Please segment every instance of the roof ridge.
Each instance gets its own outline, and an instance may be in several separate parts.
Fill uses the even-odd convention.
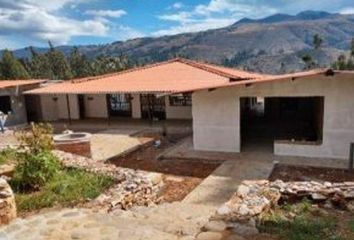
[[[145,66],[134,67],[130,69],[127,69],[122,71],[111,73],[100,75],[82,78],[76,79],[71,80],[72,83],[78,83],[90,81],[97,80],[101,78],[114,76],[132,72],[147,69],[158,66],[166,64],[173,62],[174,62],[178,59],[174,58],[176,59],[171,59],[166,61],[155,63],[144,65]]]
[[[229,78],[244,79],[237,76],[215,69],[205,65],[207,64],[187,59],[181,58],[177,60],[179,61],[186,64],[203,70],[217,75]]]
[[[242,70],[230,68],[220,65],[212,64],[208,63],[204,63],[187,59],[185,59],[181,58],[180,61],[184,63],[198,68],[208,72],[216,74],[220,76],[226,77],[232,79],[240,80],[244,80],[255,79],[255,77],[242,77],[213,68],[213,67],[217,67],[221,68],[230,69],[230,70],[243,72],[249,74],[258,74]]]

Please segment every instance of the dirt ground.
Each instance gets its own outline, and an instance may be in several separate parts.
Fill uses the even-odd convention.
[[[280,164],[276,165],[269,179],[272,181],[279,179],[285,181],[324,181],[337,182],[350,181],[354,181],[354,173],[344,169],[321,168],[317,167],[306,167],[296,166],[284,165]]]
[[[118,166],[129,168],[162,173],[164,174],[164,187],[162,194],[166,202],[180,201],[197,186],[201,183],[201,181],[212,173],[220,164],[216,163],[208,163],[190,160],[189,161],[183,160],[175,160],[171,159],[167,160],[161,160],[157,158],[168,148],[174,145],[185,137],[184,135],[176,135],[165,137],[158,134],[143,134],[138,137],[154,137],[154,139],[162,141],[159,146],[149,145],[143,147],[138,150],[121,157],[110,160],[110,162]]]

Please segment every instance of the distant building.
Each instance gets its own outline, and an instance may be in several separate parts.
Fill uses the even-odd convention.
[[[30,96],[25,97],[22,92],[37,88],[38,88],[43,81],[39,80],[0,80],[0,111],[8,115],[8,117],[5,126],[11,126],[23,124],[26,124],[28,120],[38,120],[35,115],[38,113],[31,107],[35,105],[30,100],[34,98]]]

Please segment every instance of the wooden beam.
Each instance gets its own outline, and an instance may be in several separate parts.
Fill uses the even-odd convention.
[[[354,171],[353,167],[354,163],[354,143],[351,143],[350,146],[349,162],[349,171]]]
[[[70,95],[66,94],[67,109],[69,124],[70,126],[72,124],[71,115],[70,107],[69,96]]]
[[[109,126],[111,124],[111,120],[110,107],[110,95],[108,94],[106,94],[106,100],[107,116],[107,125]]]

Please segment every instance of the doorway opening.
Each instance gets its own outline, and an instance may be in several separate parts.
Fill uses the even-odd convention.
[[[84,95],[80,94],[81,95],[78,95],[79,113],[79,115],[80,119],[84,119],[86,115],[85,106],[85,99]]]
[[[323,134],[324,97],[268,97],[264,98],[260,97],[246,97],[240,99],[241,123],[241,147],[242,151],[260,150],[262,151],[273,152],[274,142],[279,140],[284,141],[288,141],[294,143],[321,143]]]

